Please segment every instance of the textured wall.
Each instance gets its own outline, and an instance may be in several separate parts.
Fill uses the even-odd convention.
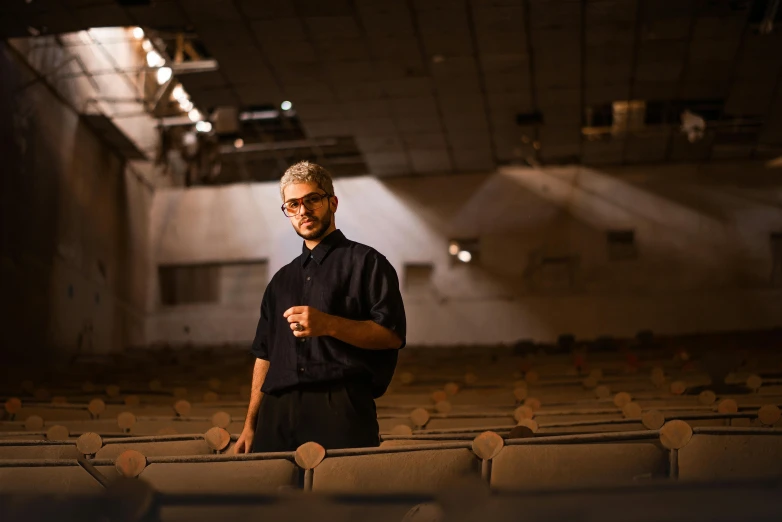
[[[151,191],[138,180],[83,122],[74,111],[26,68],[7,47],[0,46],[0,156],[2,160],[2,295],[3,309],[2,318],[3,352],[15,358],[50,359],[41,355],[74,352],[103,352],[120,349],[127,344],[144,344],[145,306],[149,210],[152,199]]]
[[[778,171],[747,163],[707,167],[681,166],[624,168],[610,172],[574,167],[539,169],[508,168],[492,175],[410,178],[381,181],[368,177],[337,180],[335,187],[340,203],[336,224],[352,239],[372,245],[388,257],[404,281],[404,263],[431,263],[434,267],[430,289],[405,294],[411,344],[493,343],[525,338],[549,340],[564,332],[590,337],[606,334],[631,335],[643,327],[670,333],[768,327],[782,323],[782,292],[769,286],[771,267],[770,232],[782,230],[782,184],[774,179]],[[271,275],[300,252],[301,242],[279,210],[279,196],[275,183],[156,192],[152,214],[152,264],[266,259]],[[212,304],[160,310],[156,280],[149,279],[150,310],[154,310],[147,327],[150,341],[223,342],[251,339],[259,308],[232,308]],[[635,229],[638,259],[611,261],[607,254],[606,229]],[[451,237],[480,237],[480,262],[475,266],[453,265],[446,251]],[[536,258],[574,255],[572,287],[563,288],[554,275],[536,268]]]

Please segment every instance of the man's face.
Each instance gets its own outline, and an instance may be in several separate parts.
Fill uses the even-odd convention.
[[[314,210],[307,209],[304,205],[300,205],[298,212],[294,215],[289,217],[290,221],[298,235],[307,240],[315,240],[321,238],[331,226],[333,219],[334,210],[336,209],[335,198],[324,198],[321,203],[321,207]],[[316,183],[310,182],[306,183],[296,183],[287,186],[284,191],[285,202],[295,199],[301,198],[313,194],[325,194],[324,190],[318,187]]]

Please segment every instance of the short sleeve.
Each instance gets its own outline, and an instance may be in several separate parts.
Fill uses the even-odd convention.
[[[402,342],[399,348],[403,348],[406,344],[406,319],[403,301],[401,296],[397,274],[394,268],[385,257],[375,251],[368,259],[366,263],[367,273],[367,284],[369,311],[371,320],[395,333],[401,338]]]
[[[271,309],[271,284],[268,284],[263,297],[260,312],[260,316],[251,349],[251,353],[260,359],[269,360],[269,354],[268,349],[270,338],[270,324],[269,320],[271,316],[270,307]]]

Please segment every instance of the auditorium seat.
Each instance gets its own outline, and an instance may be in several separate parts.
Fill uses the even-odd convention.
[[[492,461],[491,486],[501,489],[617,485],[667,477],[669,464],[669,453],[657,444],[650,442],[628,442],[573,444],[514,444],[511,440]]]
[[[327,457],[314,469],[313,480],[313,491],[330,493],[341,492],[371,493],[384,492],[434,492],[465,475],[479,476],[481,462],[470,449],[431,449],[393,453],[376,453],[364,455]]]
[[[0,492],[14,494],[34,492],[38,494],[87,494],[103,491],[103,486],[78,464],[77,460],[62,460],[57,465],[37,466],[12,466],[0,465]]]
[[[151,463],[140,473],[140,478],[148,482],[157,490],[164,493],[185,493],[192,492],[221,494],[248,494],[266,492],[275,492],[282,487],[297,485],[298,469],[292,461],[282,458],[278,459],[210,462],[166,463]]]
[[[726,480],[752,478],[782,477],[782,430],[768,430],[767,434],[758,429],[755,433],[741,433],[739,428],[739,434],[723,433],[696,432],[687,445],[678,451],[679,480]]]

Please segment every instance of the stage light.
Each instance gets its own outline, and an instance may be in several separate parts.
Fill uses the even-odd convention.
[[[173,73],[171,68],[167,67],[162,67],[157,70],[156,76],[158,84],[161,85],[165,83],[171,79]]]
[[[194,108],[194,104],[189,100],[187,99],[183,99],[179,101],[179,104],[181,109],[186,112],[190,112]]]
[[[289,101],[283,101],[281,104],[281,108],[283,111],[287,111],[291,109],[292,107],[292,103]]]
[[[459,260],[465,263],[469,263],[471,261],[472,257],[472,256],[470,252],[465,250],[462,250],[458,252],[457,257]]]
[[[165,61],[159,53],[153,49],[147,53],[146,60],[149,67],[159,67],[164,65]]]
[[[186,100],[188,99],[188,95],[181,84],[177,84],[172,91],[172,98],[178,101]]]
[[[151,41],[147,39],[142,42],[142,48],[145,52],[149,52],[153,50],[155,48],[154,47]]]
[[[210,122],[204,121],[201,121],[197,122],[195,127],[198,132],[207,133],[211,131],[212,129],[212,125]]]
[[[133,37],[137,40],[139,40],[143,39],[145,34],[143,29],[140,27],[137,27],[133,28],[132,33]]]
[[[190,120],[194,122],[198,121],[202,119],[202,115],[201,114],[197,109],[193,109],[188,112],[188,116]]]

